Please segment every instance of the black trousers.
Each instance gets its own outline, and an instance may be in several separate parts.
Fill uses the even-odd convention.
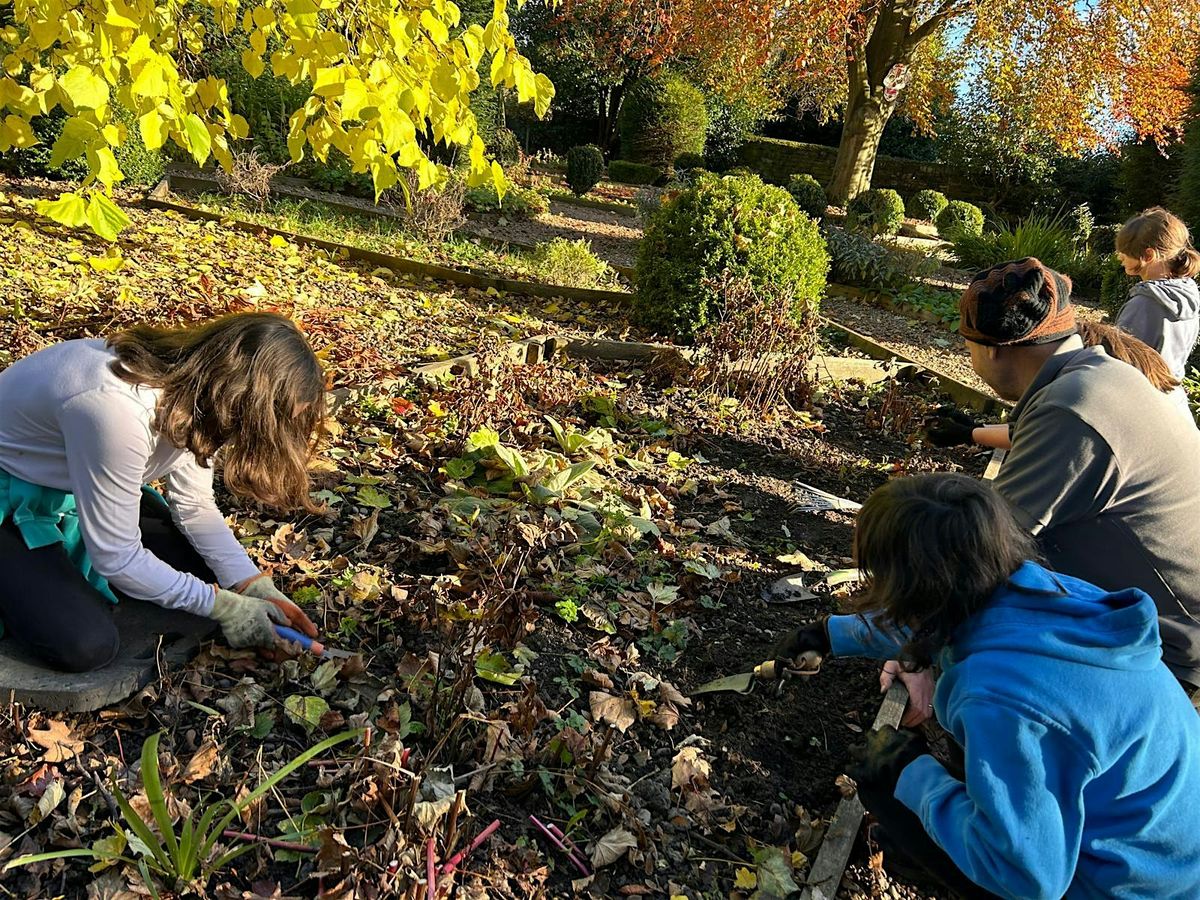
[[[29,550],[15,525],[9,520],[0,525],[0,617],[6,638],[18,641],[48,667],[67,672],[83,672],[101,668],[114,661],[119,649],[119,637],[111,602],[94,590],[72,564],[61,545]],[[143,495],[140,518],[143,545],[168,565],[212,583],[215,579],[208,566],[170,519],[169,511],[160,500]],[[117,591],[118,599],[129,599]]]

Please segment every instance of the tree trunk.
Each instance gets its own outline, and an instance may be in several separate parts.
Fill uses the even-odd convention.
[[[843,205],[856,195],[870,188],[880,139],[894,107],[892,103],[883,102],[881,97],[873,97],[854,91],[848,103],[832,179],[827,192],[833,205]]]
[[[963,7],[955,0],[943,0],[921,25],[914,22],[920,3],[916,0],[881,0],[872,8],[866,44],[847,46],[848,94],[842,134],[832,180],[827,192],[832,203],[841,205],[870,187],[880,140],[884,129],[896,105],[896,97],[887,100],[884,81],[896,64],[910,65],[915,48]]]

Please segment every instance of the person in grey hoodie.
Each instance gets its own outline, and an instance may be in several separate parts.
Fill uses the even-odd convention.
[[[1118,326],[1142,340],[1162,355],[1175,378],[1182,379],[1187,372],[1187,362],[1200,334],[1200,289],[1194,277],[1200,272],[1200,254],[1192,246],[1188,228],[1180,219],[1162,207],[1154,207],[1129,220],[1117,235],[1116,249],[1127,274],[1142,279],[1132,289],[1116,320]]]

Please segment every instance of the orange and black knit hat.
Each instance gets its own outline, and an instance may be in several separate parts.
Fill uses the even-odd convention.
[[[967,340],[988,346],[1037,345],[1061,340],[1077,333],[1075,311],[1070,299],[1072,284],[1068,277],[1044,265],[1033,257],[995,265],[978,273],[960,298],[960,318],[959,333]]]

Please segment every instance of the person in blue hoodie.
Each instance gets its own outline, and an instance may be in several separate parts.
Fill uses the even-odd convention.
[[[878,820],[877,837],[894,874],[917,872],[963,895],[1015,898],[1200,898],[1200,718],[1161,657],[1157,610],[1150,597],[1136,588],[1108,593],[1082,580],[1055,573],[1036,563],[1036,545],[991,487],[959,474],[932,474],[894,480],[872,494],[859,513],[854,550],[866,583],[853,615],[836,615],[793,632],[780,643],[776,656],[795,661],[806,653],[904,660],[909,666],[942,668],[932,703],[938,719],[961,750],[962,772],[954,772],[932,755],[916,733],[888,728],[873,733],[854,775],[863,804]]]

